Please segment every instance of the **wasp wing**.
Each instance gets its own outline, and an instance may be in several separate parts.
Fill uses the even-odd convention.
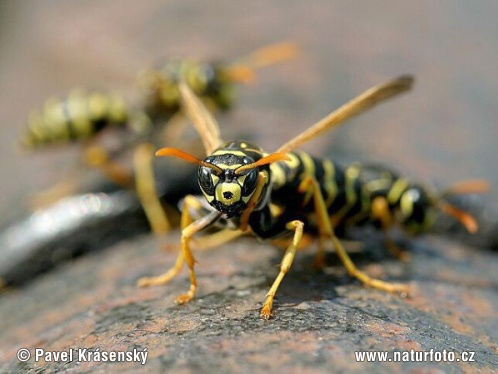
[[[207,155],[209,155],[223,143],[220,133],[219,127],[217,122],[213,116],[198,97],[194,93],[188,85],[184,82],[180,82],[179,86],[182,105],[184,111],[196,129],[200,136]]]
[[[255,80],[255,70],[256,70],[288,60],[293,58],[299,54],[299,47],[294,43],[286,41],[284,42],[276,43],[257,49],[250,54],[230,65],[225,68],[225,73],[233,82],[250,83]]]
[[[372,87],[363,93],[342,106],[300,134],[280,147],[276,152],[280,152],[287,153],[334,127],[353,117],[358,115],[373,107],[379,103],[411,89],[414,79],[412,76],[405,75],[397,78],[386,83]]]

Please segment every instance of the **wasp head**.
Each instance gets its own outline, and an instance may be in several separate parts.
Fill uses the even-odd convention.
[[[156,156],[174,156],[199,165],[198,176],[198,183],[208,203],[217,210],[225,214],[229,218],[241,215],[249,205],[250,201],[254,197],[256,205],[262,201],[266,195],[267,188],[270,182],[268,164],[289,159],[287,155],[280,153],[274,153],[265,156],[257,147],[244,142],[228,142],[202,161],[189,154],[174,148],[164,148],[156,152]],[[260,178],[260,173],[266,177]]]
[[[198,183],[205,197],[211,206],[230,217],[240,215],[248,207],[246,206],[256,190],[258,178],[258,168],[246,169],[241,169],[242,166],[253,164],[255,160],[246,156],[238,156],[231,154],[225,154],[217,156],[210,156],[204,159],[205,166],[200,166],[198,173]]]

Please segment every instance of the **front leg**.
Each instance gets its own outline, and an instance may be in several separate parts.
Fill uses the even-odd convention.
[[[187,195],[184,201],[184,205],[182,213],[181,222],[182,231],[181,238],[181,250],[173,267],[168,271],[162,275],[155,277],[147,277],[139,279],[138,284],[139,287],[143,287],[161,285],[167,284],[172,279],[180,272],[184,262],[187,262],[190,272],[191,288],[188,294],[192,296],[186,300],[186,298],[180,296],[177,298],[177,302],[182,303],[190,301],[195,293],[196,285],[196,279],[194,269],[195,260],[189,246],[189,242],[193,235],[218,219],[221,213],[215,211],[192,222],[192,219],[190,215],[190,209],[196,200],[194,196],[190,195]]]
[[[268,320],[271,316],[271,314],[274,297],[279,286],[285,275],[289,270],[291,266],[295,256],[296,249],[302,237],[304,224],[300,221],[297,220],[287,223],[286,228],[289,230],[294,230],[294,234],[293,239],[286,251],[281,262],[280,271],[272,286],[266,295],[266,299],[262,308],[260,314],[262,318]]]

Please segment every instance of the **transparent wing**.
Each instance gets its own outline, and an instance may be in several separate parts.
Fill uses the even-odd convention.
[[[279,43],[272,44],[258,49],[254,51],[250,54],[240,59],[233,63],[225,69],[225,73],[233,82],[248,83],[255,81],[255,70],[256,70],[294,58],[299,54],[299,47],[293,42],[284,41]]]
[[[411,76],[405,75],[397,78],[386,83],[372,87],[363,93],[342,106],[297,136],[280,147],[276,152],[281,152],[286,153],[291,151],[332,128],[341,124],[347,120],[362,113],[380,103],[395,96],[410,90],[415,79]]]
[[[198,97],[193,92],[186,82],[180,82],[179,86],[183,110],[193,124],[200,136],[207,155],[209,155],[224,142],[221,139],[219,127],[217,122],[213,116]]]

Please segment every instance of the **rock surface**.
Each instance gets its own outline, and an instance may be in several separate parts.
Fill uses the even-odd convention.
[[[117,369],[177,372],[243,372],[272,371],[326,373],[350,371],[393,372],[430,372],[495,371],[498,364],[498,320],[496,314],[498,306],[498,258],[434,237],[412,242],[413,259],[406,265],[386,256],[382,249],[374,246],[354,255],[353,259],[365,270],[374,276],[410,283],[413,290],[410,297],[404,298],[363,287],[347,276],[333,254],[328,257],[330,265],[321,273],[313,272],[311,251],[299,253],[292,271],[286,276],[278,294],[273,319],[266,321],[259,319],[259,311],[266,292],[277,271],[275,265],[279,263],[279,251],[248,238],[231,245],[197,254],[199,291],[196,299],[186,306],[175,306],[174,297],[188,289],[188,278],[185,271],[168,286],[137,289],[135,283],[140,276],[160,274],[174,262],[175,253],[158,253],[155,241],[145,236],[114,247],[104,253],[94,253],[45,276],[34,285],[4,294],[0,300],[1,372],[48,372],[76,369],[80,372],[104,372]],[[64,351],[81,348],[104,351],[148,350],[146,366],[134,363],[84,362],[18,362],[15,352],[22,347],[29,349],[42,348],[47,351]],[[355,361],[355,351],[431,351],[455,352],[457,358],[464,352],[475,352],[475,362],[442,363],[432,362],[360,363]],[[179,237],[175,233],[170,239],[173,244]]]

